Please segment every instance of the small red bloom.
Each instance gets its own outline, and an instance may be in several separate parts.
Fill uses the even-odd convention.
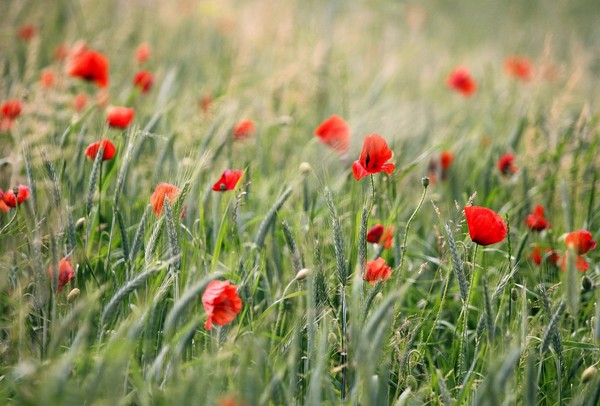
[[[392,243],[393,237],[393,227],[389,227],[386,229],[382,224],[377,224],[368,231],[366,240],[370,243],[383,244],[386,249],[390,247]]]
[[[503,175],[511,175],[517,172],[517,168],[514,164],[515,156],[510,153],[506,153],[500,157],[497,163],[498,168]]]
[[[0,190],[0,210],[4,212],[8,212],[10,209],[6,204],[4,201],[4,194],[1,188]]]
[[[583,272],[589,269],[589,265],[583,256],[576,254],[575,253],[576,257],[575,262],[575,266],[579,271]],[[567,266],[568,262],[569,251],[566,251],[564,256],[560,259],[560,267],[562,271],[565,271]]]
[[[235,127],[233,131],[233,140],[243,140],[250,137],[255,135],[256,129],[255,131],[255,126],[252,120],[247,119],[239,122]]]
[[[211,95],[207,93],[208,94],[204,94],[200,100],[199,104],[201,109],[203,113],[208,113],[212,105],[213,100]]]
[[[440,154],[440,166],[443,172],[449,169],[454,159],[454,155],[452,152],[448,151],[442,151]]]
[[[165,196],[169,197],[170,204],[174,204],[173,203],[179,193],[180,189],[176,186],[166,183],[160,183],[155,189],[155,190],[151,196],[150,201],[157,216],[161,215],[163,209]]]
[[[493,211],[487,208],[478,206],[469,206],[464,208],[465,214],[470,236],[473,242],[484,246],[493,244],[502,241],[506,236],[508,229],[506,224],[500,215]]]
[[[394,163],[388,163],[387,161],[392,158],[392,152],[383,138],[377,134],[371,134],[365,138],[362,150],[359,159],[354,162],[352,168],[355,179],[359,180],[363,177],[383,171],[388,174],[392,173],[395,167]]]
[[[78,77],[86,81],[93,82],[102,89],[108,85],[109,77],[109,61],[105,55],[97,51],[89,50],[85,47],[84,48],[73,52],[67,64],[66,70],[68,75],[72,77]]]
[[[147,93],[152,87],[154,80],[154,78],[151,72],[143,70],[136,73],[134,79],[134,85],[140,89],[142,93]]]
[[[367,268],[363,277],[364,280],[370,282],[373,286],[379,280],[386,281],[391,275],[391,267],[387,266],[385,260],[380,257],[378,258],[367,262]]]
[[[206,330],[211,330],[214,324],[222,326],[231,322],[242,309],[242,302],[237,292],[237,285],[230,285],[230,281],[224,281],[214,280],[208,284],[202,298],[202,302],[207,315],[205,326]]]
[[[116,148],[113,143],[106,139],[101,139],[101,140],[91,144],[86,148],[85,155],[92,160],[95,160],[102,144],[104,148],[102,159],[103,161],[112,159],[115,156]]]
[[[548,263],[555,265],[559,262],[559,255],[550,248],[545,248],[544,252],[542,252],[542,247],[538,245],[535,245],[529,257],[536,265],[541,265],[542,261],[546,259]]]
[[[235,189],[236,186],[242,176],[244,172],[243,170],[232,170],[228,169],[223,172],[219,180],[213,185],[212,190],[215,191],[226,191]]]
[[[350,128],[346,122],[340,117],[336,115],[332,115],[319,126],[314,132],[321,142],[327,145],[337,152],[343,153],[348,152],[350,140]]]
[[[567,246],[571,248],[579,255],[585,254],[589,251],[594,249],[597,245],[596,241],[592,239],[591,233],[586,230],[582,229],[577,231],[569,233],[566,237],[565,241]]]
[[[85,107],[87,103],[87,98],[86,94],[82,93],[78,93],[75,97],[73,101],[73,106],[77,112],[81,112]]]
[[[16,207],[26,201],[30,196],[30,188],[24,185],[19,185],[15,188],[16,192],[12,189],[6,190],[3,195],[3,199],[5,204],[12,208]]]
[[[447,83],[448,87],[457,91],[467,97],[471,96],[476,90],[477,86],[468,69],[464,67],[459,67],[450,73],[447,79]]]
[[[545,229],[550,228],[550,223],[545,219],[544,214],[544,208],[540,205],[536,205],[534,211],[525,218],[525,223],[528,228],[533,231],[541,231]]]
[[[3,117],[8,119],[13,120],[20,116],[22,109],[22,105],[21,101],[17,99],[13,99],[5,102],[0,107],[1,112]]]
[[[520,80],[525,81],[530,81],[533,76],[533,67],[531,62],[529,59],[522,57],[508,57],[505,62],[505,69],[508,74]]]
[[[138,63],[141,64],[145,62],[149,59],[151,52],[151,46],[147,43],[141,43],[136,50],[136,52],[135,56]]]
[[[135,110],[133,108],[117,106],[112,106],[107,109],[107,122],[111,127],[123,129],[127,128],[130,124],[135,114]]]
[[[45,88],[49,88],[53,86],[55,80],[53,71],[51,69],[47,68],[43,69],[41,74],[40,81],[43,87]]]
[[[25,24],[20,27],[18,33],[18,37],[23,40],[27,42],[34,38],[37,34],[37,27],[32,24]]]
[[[59,261],[59,270],[58,281],[57,292],[62,292],[63,288],[70,280],[74,278],[75,274],[72,267],[71,262],[67,259],[64,258]],[[52,265],[51,265],[48,272],[51,280],[54,278],[54,274]]]

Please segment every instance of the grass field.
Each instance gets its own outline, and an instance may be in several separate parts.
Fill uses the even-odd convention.
[[[596,190],[600,165],[600,7],[593,1],[368,1],[264,0],[0,1],[0,404],[398,405],[439,404],[599,405],[600,401],[600,247],[600,202]]]

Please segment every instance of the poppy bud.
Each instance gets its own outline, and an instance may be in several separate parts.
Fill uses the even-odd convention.
[[[581,379],[582,383],[587,383],[593,380],[597,375],[598,371],[596,367],[594,366],[590,366],[584,370],[581,376]]]
[[[303,280],[311,273],[311,270],[307,268],[304,268],[297,272],[295,279],[296,280],[298,281]]]
[[[582,288],[584,292],[587,292],[592,290],[594,286],[593,287],[593,282],[587,275],[584,275],[583,279],[582,277]]]
[[[309,174],[312,169],[311,165],[307,162],[302,162],[299,167],[301,174],[305,176]]]
[[[67,302],[70,303],[71,303],[77,299],[80,294],[80,289],[78,288],[73,288],[69,293],[67,297]]]
[[[429,177],[422,177],[422,184],[424,188],[427,188],[429,185],[430,181]]]
[[[517,289],[516,288],[512,288],[511,291],[511,298],[513,301],[517,301],[518,299],[519,294]]]

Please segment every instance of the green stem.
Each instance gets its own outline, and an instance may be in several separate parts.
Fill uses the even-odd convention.
[[[403,239],[401,247],[402,250],[400,262],[396,273],[401,272],[403,265],[406,253],[406,248],[409,229],[411,224],[422,205],[423,204],[429,182],[429,178],[423,178],[423,191],[419,202],[417,206],[408,220],[406,225]],[[424,180],[427,179],[427,182]]]

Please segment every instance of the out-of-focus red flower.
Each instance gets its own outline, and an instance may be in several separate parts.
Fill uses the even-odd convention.
[[[4,201],[4,193],[1,188],[0,191],[0,211],[7,212],[11,209],[6,205],[6,204]]]
[[[367,265],[365,273],[363,276],[363,280],[370,282],[372,285],[376,284],[378,280],[386,281],[391,275],[391,267],[387,266],[385,260],[380,257],[378,258],[367,262]]]
[[[202,302],[207,315],[205,326],[206,330],[211,330],[214,324],[222,326],[231,322],[242,309],[242,302],[237,292],[237,285],[230,285],[230,281],[224,281],[214,280],[208,284],[205,291],[202,296]]]
[[[508,229],[506,224],[500,215],[490,209],[479,206],[469,206],[464,208],[466,218],[470,236],[473,242],[484,246],[493,244],[502,241],[506,236]]]
[[[390,226],[386,229],[383,225],[377,224],[368,231],[366,239],[369,243],[383,244],[386,249],[391,247],[393,239],[393,232],[394,228]]]
[[[589,269],[589,265],[583,256],[579,255],[580,254],[575,253],[576,256],[575,261],[575,265],[576,269],[582,272],[583,272]],[[566,270],[568,263],[568,257],[570,254],[568,250],[567,250],[564,255],[564,256],[560,258],[559,263],[561,270],[564,271]]]
[[[103,154],[102,159],[103,161],[112,159],[115,156],[116,148],[113,143],[106,139],[101,139],[101,140],[91,144],[86,148],[85,155],[91,159],[92,161],[95,160],[101,146],[104,146]]]
[[[18,37],[24,41],[28,42],[29,41],[34,38],[37,34],[37,29],[35,25],[31,24],[24,24],[19,28],[18,33]]]
[[[466,97],[468,97],[475,93],[477,86],[475,81],[472,77],[468,69],[464,67],[459,67],[450,73],[447,79],[447,85],[452,89],[460,93]]]
[[[556,265],[560,259],[559,255],[550,248],[546,248],[543,250],[541,246],[537,245],[533,247],[529,257],[536,265],[540,266],[544,258],[550,264]]]
[[[517,168],[514,164],[515,158],[513,154],[509,153],[504,153],[499,159],[497,163],[498,168],[503,175],[511,175],[517,172]]]
[[[166,183],[161,183],[157,185],[153,193],[150,198],[150,201],[157,216],[160,216],[163,210],[165,196],[169,197],[170,204],[174,204],[173,203],[179,193],[180,189],[176,186]]]
[[[140,89],[142,93],[147,93],[152,87],[154,80],[152,73],[146,70],[143,70],[136,73],[134,77],[134,85]]]
[[[528,228],[533,231],[541,231],[545,229],[550,228],[550,223],[545,219],[544,214],[544,208],[540,205],[536,205],[533,212],[526,216],[525,223]]]
[[[520,80],[525,81],[530,81],[533,76],[533,65],[531,61],[527,58],[514,56],[506,59],[504,67],[507,73],[512,76]]]
[[[139,64],[145,63],[149,58],[151,53],[151,47],[149,43],[141,43],[136,50],[135,56],[136,60]]]
[[[56,48],[54,52],[54,59],[58,61],[61,61],[66,59],[68,55],[69,51],[69,49],[67,45],[63,43],[60,43]]]
[[[454,159],[454,154],[450,151],[442,151],[440,154],[440,166],[443,172],[449,169]]]
[[[3,200],[6,205],[12,208],[16,207],[26,201],[30,196],[30,187],[23,185],[19,185],[15,188],[6,190],[3,195]]]
[[[79,78],[89,82],[94,82],[99,88],[104,88],[108,85],[109,79],[109,62],[107,57],[100,52],[86,49],[81,50],[77,49],[73,50],[67,64],[66,71],[69,76]]]
[[[199,104],[202,111],[205,114],[209,112],[212,105],[213,100],[211,95],[207,93],[208,94],[204,94],[200,100]]]
[[[567,247],[571,248],[579,255],[583,255],[597,247],[597,242],[593,239],[591,234],[589,231],[582,229],[574,232],[569,233],[566,237],[565,242]]]
[[[319,126],[314,132],[321,142],[327,145],[337,152],[343,153],[348,152],[350,140],[350,127],[342,118],[336,115],[332,115]]]
[[[107,116],[107,121],[110,126],[115,128],[124,129],[128,127],[133,119],[135,114],[135,110],[133,108],[117,106],[112,106],[107,109],[106,118]]]
[[[70,280],[74,278],[75,274],[73,270],[72,266],[69,260],[64,258],[59,261],[58,267],[59,267],[58,281],[57,292],[62,292],[63,288]],[[54,277],[54,273],[52,265],[50,265],[48,273],[52,281]]]
[[[87,95],[83,93],[78,93],[73,100],[73,106],[77,112],[81,112],[85,107],[87,103]]]
[[[226,169],[222,174],[219,180],[213,185],[212,190],[221,192],[235,189],[236,186],[242,176],[244,172],[243,170],[234,170]]]
[[[354,162],[352,166],[353,174],[356,180],[359,180],[367,175],[378,173],[382,171],[388,174],[392,173],[395,167],[393,163],[386,162],[392,158],[392,152],[383,138],[377,134],[371,134],[365,138],[362,150],[359,159]]]
[[[13,99],[5,102],[0,107],[1,112],[3,117],[13,120],[20,116],[22,109],[22,105],[21,101],[17,99]]]
[[[252,120],[246,119],[241,121],[234,127],[233,134],[233,140],[243,140],[250,137],[254,136],[256,132],[254,124]]]
[[[46,68],[42,70],[40,79],[41,85],[45,88],[50,88],[54,85],[55,79],[54,74],[52,70],[48,68]]]
[[[437,181],[438,171],[438,163],[436,159],[432,158],[429,162],[428,167],[428,173],[427,175],[430,181],[430,185],[434,185]]]

